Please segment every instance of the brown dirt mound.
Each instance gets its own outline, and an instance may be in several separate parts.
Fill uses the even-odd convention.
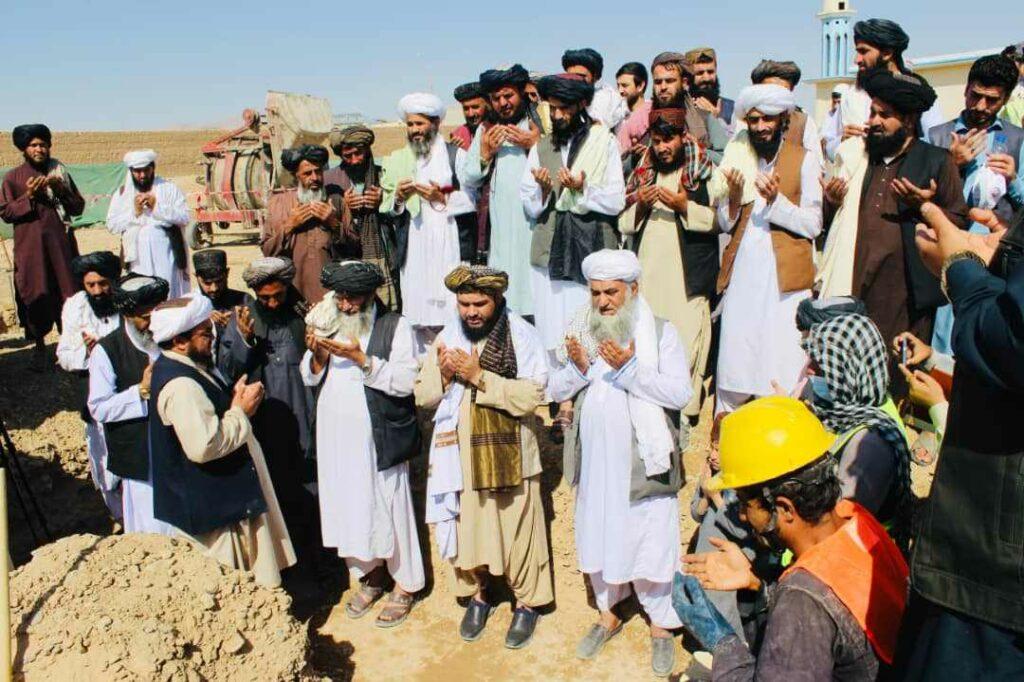
[[[248,573],[223,568],[186,542],[155,535],[100,536],[74,535],[39,549],[31,562],[11,574],[12,625],[17,635],[13,660],[16,680],[238,680],[298,680],[304,665],[308,639],[305,628],[288,614],[289,598],[283,591],[256,586]]]

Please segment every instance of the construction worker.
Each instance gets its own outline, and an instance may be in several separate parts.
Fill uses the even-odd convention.
[[[684,573],[675,575],[672,603],[680,619],[714,657],[714,679],[745,680],[837,679],[872,680],[892,662],[907,594],[908,568],[897,547],[877,520],[856,502],[840,499],[840,485],[831,448],[834,438],[802,402],[792,398],[772,396],[755,400],[726,417],[720,427],[720,473],[711,481],[711,488],[736,490],[740,517],[763,543],[776,552],[791,550],[794,559],[770,591],[766,631],[756,658],[709,600],[703,589],[763,591],[764,586],[739,548],[731,543],[717,543],[720,551],[684,558]]]

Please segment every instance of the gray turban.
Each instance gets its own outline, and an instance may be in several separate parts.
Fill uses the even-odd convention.
[[[791,61],[783,61],[763,60],[751,71],[751,79],[752,83],[757,84],[761,83],[768,78],[778,78],[784,80],[789,83],[792,88],[795,88],[801,79],[801,70],[795,62]]]
[[[166,300],[169,292],[169,283],[162,278],[130,273],[122,277],[114,291],[114,305],[118,312],[130,315],[139,310],[152,307]]]
[[[273,280],[278,280],[289,284],[296,273],[295,265],[291,259],[283,257],[264,257],[252,261],[243,273],[242,277],[247,286],[254,290]]]

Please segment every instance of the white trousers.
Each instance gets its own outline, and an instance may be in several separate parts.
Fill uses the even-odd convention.
[[[178,536],[178,530],[169,524],[155,518],[153,510],[153,490],[152,483],[124,478],[121,483],[123,504],[123,521],[125,533],[154,533],[174,537]]]
[[[716,405],[715,414],[728,414],[733,412],[754,397],[750,394],[742,393],[720,389],[716,390]]]
[[[628,597],[631,588],[635,592],[642,607],[653,625],[666,629],[680,628],[682,624],[672,606],[671,599],[672,583],[656,583],[646,580],[635,580],[630,583],[612,584],[604,582],[601,572],[589,574],[598,609],[603,612],[610,611],[612,607]]]

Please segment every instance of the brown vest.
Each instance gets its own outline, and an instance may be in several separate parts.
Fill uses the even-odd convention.
[[[813,247],[812,240],[796,235],[777,225],[770,224],[780,294],[812,288],[814,279]],[[795,205],[799,205],[801,198],[801,169],[806,151],[800,142],[784,139],[780,149],[775,171],[779,178],[779,192]],[[753,202],[741,207],[739,219],[732,238],[724,252],[716,289],[720,295],[729,285],[735,259],[752,211]]]
[[[807,120],[807,114],[797,108],[790,115],[788,126],[784,134],[786,140],[799,146],[803,146],[803,141]]]

